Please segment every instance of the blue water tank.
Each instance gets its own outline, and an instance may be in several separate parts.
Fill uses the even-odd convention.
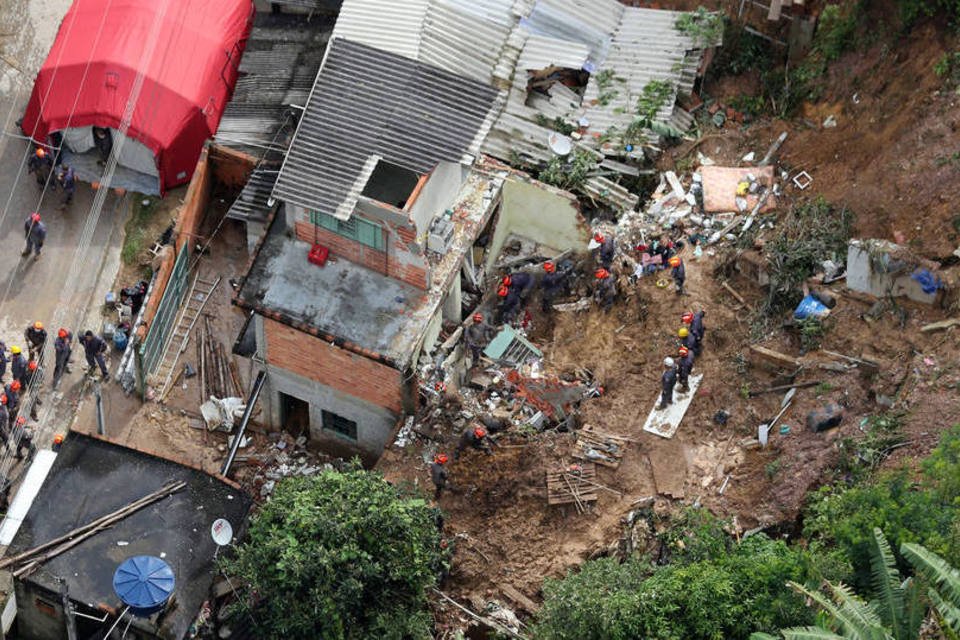
[[[153,556],[137,556],[126,559],[116,570],[113,579],[113,585],[115,592],[125,605],[129,606],[131,614],[145,617],[162,609],[172,595],[175,584],[175,577],[169,565],[161,559]]]

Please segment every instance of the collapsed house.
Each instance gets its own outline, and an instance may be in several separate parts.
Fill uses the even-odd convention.
[[[216,542],[211,536],[212,525],[220,518],[226,519],[240,536],[251,502],[248,496],[227,480],[184,465],[88,435],[70,432],[58,454],[48,449],[40,452],[7,516],[0,537],[9,546],[7,557],[15,557],[123,509],[124,515],[93,535],[75,533],[69,541],[42,556],[31,556],[14,563],[13,595],[8,601],[3,617],[3,630],[6,635],[15,624],[17,636],[39,640],[58,640],[68,637],[102,637],[126,605],[114,588],[115,572],[129,558],[147,556],[163,560],[172,571],[172,593],[165,605],[156,611],[120,616],[128,638],[178,640],[189,636],[190,628],[205,602],[214,579]],[[159,492],[158,498],[133,511],[129,506]]]

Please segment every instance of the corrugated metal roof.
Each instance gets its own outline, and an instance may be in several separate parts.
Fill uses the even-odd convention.
[[[499,94],[494,88],[409,59],[356,42],[335,38],[332,42],[274,190],[273,197],[314,210],[333,214],[357,187],[355,183],[369,157],[377,153],[387,161],[419,173],[429,172],[439,160],[462,161],[465,155],[477,153],[478,133],[490,125],[492,109]]]
[[[623,5],[615,0],[540,0],[534,7],[529,16],[520,22],[532,34],[550,37],[588,46],[590,51],[588,71],[600,66],[606,57],[612,35],[616,29],[624,9]]]
[[[575,69],[581,69],[588,61],[590,54],[590,49],[587,45],[566,40],[539,35],[531,35],[527,40],[517,62],[517,69],[524,70],[542,69],[552,66],[556,66]]]
[[[290,110],[290,105],[303,105],[319,69],[332,23],[316,18],[309,20],[304,15],[258,13],[239,68],[239,77],[232,97],[226,108],[215,136],[219,144],[243,150],[258,157],[275,140],[284,144],[290,140],[277,137],[277,133],[289,119],[298,117],[298,112]]]
[[[269,200],[279,172],[279,164],[269,164],[262,163],[255,168],[240,194],[231,206],[227,213],[228,218],[249,222],[265,222],[268,218],[272,207]]]
[[[332,37],[346,39],[400,55],[412,59],[418,58],[424,19],[431,2],[427,0],[345,0],[342,4]]]

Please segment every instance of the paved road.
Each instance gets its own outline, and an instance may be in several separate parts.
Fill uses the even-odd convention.
[[[94,221],[95,192],[87,184],[79,184],[74,201],[67,210],[59,210],[62,194],[48,191],[42,196],[33,176],[26,174],[26,159],[31,150],[27,141],[20,138],[15,123],[21,115],[36,73],[44,59],[70,0],[0,0],[0,34],[14,34],[0,39],[0,125],[4,126],[0,146],[0,319],[0,337],[9,345],[23,343],[23,329],[38,319],[46,324],[51,335],[47,361],[52,363],[52,339],[59,325],[70,326],[76,335],[85,328],[99,329],[99,307],[115,276],[129,199],[108,193],[98,220]],[[55,430],[61,430],[72,419],[83,363],[82,352],[75,349],[73,374],[64,380],[57,398],[46,394],[35,442],[46,448]],[[48,238],[40,259],[20,256],[24,246],[23,221],[32,211],[39,211],[48,228]]]

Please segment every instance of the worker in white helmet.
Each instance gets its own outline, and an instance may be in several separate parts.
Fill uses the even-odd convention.
[[[668,357],[663,360],[664,370],[661,378],[662,390],[660,403],[656,409],[662,410],[673,403],[673,391],[677,381],[677,372],[673,358]]]

